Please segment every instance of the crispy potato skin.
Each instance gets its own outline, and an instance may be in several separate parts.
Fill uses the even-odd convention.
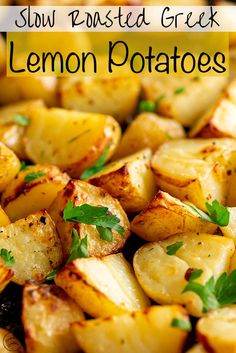
[[[143,209],[155,194],[156,190],[156,184],[154,176],[151,170],[150,162],[151,162],[152,153],[150,149],[146,149],[131,156],[110,164],[103,170],[89,179],[89,182],[104,189],[112,196],[118,199],[125,211],[129,213],[137,212]]]
[[[72,328],[79,344],[85,353],[97,353],[97,348],[99,345],[99,352],[104,353],[110,351],[113,353],[125,353],[130,352],[143,353],[145,349],[148,353],[181,353],[183,348],[184,343],[187,336],[187,332],[177,328],[172,327],[171,324],[174,318],[188,321],[188,317],[186,312],[182,307],[174,305],[175,306],[154,306],[144,310],[131,313],[92,320],[85,321],[72,324]],[[135,340],[133,335],[135,331]]]
[[[130,234],[129,228],[130,226],[127,216],[118,201],[114,199],[104,190],[89,184],[83,181],[77,181],[73,180],[68,183],[64,190],[60,191],[51,206],[49,212],[56,225],[62,244],[63,249],[64,259],[67,259],[72,240],[72,229],[75,228],[78,232],[80,239],[88,235],[88,250],[90,256],[103,256],[118,252],[124,245]],[[113,241],[109,242],[102,240],[94,226],[79,223],[69,222],[65,222],[63,219],[63,211],[70,199],[73,203],[75,207],[86,203],[95,206],[100,206],[107,207],[111,213],[117,216],[120,220],[120,224],[124,227],[125,231],[124,235],[122,236],[115,231],[113,231]]]
[[[135,217],[131,223],[131,230],[145,240],[150,241],[156,241],[164,239],[176,234],[190,232],[209,233],[214,234],[217,229],[217,225],[202,220],[198,214],[191,209],[188,205],[183,203],[177,199],[164,192],[159,191],[143,211]]]
[[[11,266],[14,273],[13,282],[22,285],[27,281],[31,280],[40,281],[44,279],[47,275],[61,264],[62,260],[62,252],[60,240],[58,236],[53,222],[46,211],[40,211],[16,222],[0,228],[1,237],[0,240],[0,248],[4,248],[10,251],[16,262]],[[3,261],[0,257],[0,262],[3,263]]]
[[[12,270],[9,268],[5,267],[2,265],[0,265],[0,293],[2,292],[7,285],[11,280],[14,274]]]
[[[171,119],[161,117],[156,114],[152,113],[141,113],[133,120],[126,130],[123,135],[120,143],[112,159],[114,160],[128,156],[141,150],[145,148],[150,148],[154,154],[160,145],[172,139],[185,138],[185,133],[183,127],[177,122]]]
[[[16,155],[7,147],[2,143],[0,141],[0,192],[3,192],[11,180],[14,179],[20,168],[20,162]]]
[[[84,170],[94,165],[103,154],[109,144],[109,150],[107,154],[107,160],[111,157],[118,144],[120,138],[121,130],[119,125],[112,117],[105,115],[90,113],[83,113],[56,108],[50,109],[39,108],[37,109],[32,109],[30,113],[31,124],[28,127],[26,133],[26,155],[35,163],[47,163],[59,166],[61,170],[66,171],[71,177],[78,178]]]
[[[141,85],[139,79],[134,77],[110,77],[104,78],[83,77],[79,78],[66,78],[60,81],[59,89],[62,107],[69,109],[74,109],[79,111],[94,112],[94,113],[107,114],[111,115],[121,123],[127,119],[132,114],[136,108],[140,92]]]
[[[196,121],[200,117],[204,114],[219,97],[223,89],[227,83],[227,78],[219,77],[202,77],[198,80],[186,77],[161,77],[146,77],[142,80],[143,98],[155,101],[164,94],[165,98],[161,100],[157,110],[159,114],[176,120],[186,127],[191,127]],[[178,88],[183,88],[183,91],[180,95],[175,93]]]
[[[4,211],[0,205],[0,227],[3,226],[10,224],[10,220],[6,213]]]
[[[229,179],[228,169],[231,169],[231,156],[236,146],[235,139],[228,139],[195,139],[171,141],[162,145],[152,158],[152,168],[156,176],[157,183],[160,189],[183,201],[188,201],[192,203],[202,210],[206,210],[205,202],[211,202],[216,199],[224,205],[226,202]]]
[[[58,167],[47,165],[33,165],[19,172],[15,178],[9,183],[7,188],[2,195],[2,204],[5,211],[11,220],[13,222],[43,209],[48,209],[49,207],[56,197],[58,192],[63,189],[70,179],[67,174],[61,172]],[[43,173],[46,174],[29,182],[25,181],[26,176],[31,173]]]
[[[63,268],[55,279],[56,284],[63,288],[81,307],[88,314],[93,317],[103,317],[109,315],[114,315],[130,311],[138,310],[150,306],[149,300],[144,293],[137,281],[130,265],[125,259],[122,254],[115,254],[100,258],[78,259]]]
[[[3,353],[7,353],[11,352],[18,353],[24,353],[24,350],[21,344],[11,332],[3,328],[0,328],[0,352]],[[1,6],[1,2],[0,4]]]
[[[206,350],[208,352],[220,353],[227,352],[236,352],[236,341],[235,337],[236,319],[236,306],[234,305],[221,308],[208,313],[205,317],[200,319],[197,324],[197,335],[199,340]]]
[[[22,317],[26,338],[27,353],[62,353],[66,352],[71,353],[78,353],[78,346],[74,337],[70,329],[70,324],[76,321],[84,320],[84,316],[81,310],[72,299],[68,297],[66,293],[60,288],[54,285],[35,285],[29,284],[25,286],[23,294],[23,312]]]
[[[235,247],[233,241],[225,237],[217,236],[206,234],[187,233],[173,236],[163,241],[153,243],[149,243],[140,248],[135,254],[133,262],[134,270],[137,278],[142,288],[148,296],[160,304],[181,304],[185,306],[190,314],[197,317],[203,316],[202,307],[202,302],[198,296],[192,292],[181,293],[187,283],[188,276],[190,269],[202,269],[203,273],[196,281],[204,285],[212,275],[216,279],[224,272],[228,272],[230,268],[230,261],[235,251]],[[182,245],[173,256],[167,254],[167,246],[174,244],[182,241]]]
[[[24,100],[42,99],[48,106],[57,106],[57,77],[8,77],[2,76],[0,79],[0,105],[5,105],[15,103]]]

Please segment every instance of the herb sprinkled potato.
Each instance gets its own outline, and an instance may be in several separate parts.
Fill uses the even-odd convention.
[[[0,192],[3,192],[6,188],[10,181],[13,180],[16,175],[20,169],[20,162],[14,152],[7,147],[2,143],[0,141]]]

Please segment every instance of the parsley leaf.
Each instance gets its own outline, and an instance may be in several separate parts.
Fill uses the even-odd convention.
[[[139,104],[139,111],[142,112],[155,112],[156,110],[156,103],[154,101],[148,100],[141,100]]]
[[[11,256],[11,251],[9,251],[6,249],[2,248],[0,251],[0,256],[4,261],[4,265],[7,267],[11,267],[14,263],[15,265],[15,260],[13,256]]]
[[[187,203],[186,205],[193,209],[203,220],[216,224],[220,226],[227,226],[229,223],[230,217],[230,213],[226,207],[222,205],[216,200],[215,200],[211,203],[213,204],[206,203],[208,214],[202,211],[195,206]]]
[[[56,274],[59,273],[60,269],[61,268],[58,268],[54,270],[50,273],[49,274],[46,278],[46,280],[50,281],[53,280]]]
[[[177,328],[187,331],[191,331],[192,329],[191,323],[189,321],[180,319],[174,318],[171,323],[171,326]]]
[[[182,93],[185,92],[186,88],[185,90],[185,87],[179,87],[175,89],[174,94],[177,95]]]
[[[47,174],[43,172],[33,173],[34,172],[27,174],[24,179],[25,182],[28,183],[37,179],[41,177],[46,175]]]
[[[215,223],[219,225],[220,226],[227,226],[229,223],[230,214],[227,208],[222,205],[216,200],[215,200],[211,203],[213,204],[206,203],[207,210],[210,217],[213,221]]]
[[[28,126],[30,122],[29,118],[26,116],[19,114],[15,114],[14,117],[14,122],[18,124],[19,125],[24,126]]]
[[[77,230],[74,227],[72,231],[73,237],[73,239],[70,250],[70,255],[66,262],[67,264],[78,258],[85,258],[89,257],[88,250],[88,238],[87,236],[80,240],[78,234]]]
[[[104,151],[102,155],[98,161],[97,161],[95,165],[91,167],[84,171],[80,177],[81,181],[82,180],[89,178],[95,174],[96,174],[101,171],[105,168],[105,163],[107,158],[108,150],[109,152],[110,145],[108,145]]]
[[[25,161],[23,161],[21,162],[20,171],[22,171],[30,167],[30,165],[27,165]]]
[[[196,270],[193,270],[189,279],[189,281],[192,281],[198,278],[202,275],[203,271],[204,270],[198,269],[194,269]]]
[[[178,250],[183,246],[183,241],[178,241],[180,242],[177,242],[168,246],[167,245],[166,252],[169,255],[175,255]]]
[[[227,305],[234,304],[236,301],[236,270],[233,270],[228,276],[226,272],[222,273],[215,283],[213,276],[209,279],[205,285],[194,282],[194,278],[190,277],[189,282],[184,289],[182,293],[190,291],[195,292],[199,296],[202,301],[203,305],[203,312],[207,312],[209,310],[218,308],[222,306]]]
[[[95,225],[99,233],[101,238],[108,241],[112,241],[112,229],[116,230],[119,234],[123,236],[124,232],[124,228],[118,224],[120,221],[120,219],[114,215],[112,215],[107,207],[98,206],[92,206],[88,204],[84,204],[80,206],[73,206],[72,200],[69,200],[64,210],[63,215],[64,221],[69,222],[75,222],[93,225]]]

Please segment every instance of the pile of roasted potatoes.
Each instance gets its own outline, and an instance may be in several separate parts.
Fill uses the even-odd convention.
[[[235,37],[230,38],[230,77],[110,77],[106,78],[80,77],[34,77],[10,78],[5,76],[5,39],[0,35],[0,190],[1,196],[0,221],[0,353],[14,352],[23,353],[184,353],[236,353],[236,62]],[[20,335],[2,321],[4,308],[2,301],[10,287],[23,291],[20,310],[24,334]],[[50,3],[42,0],[29,2],[40,5]],[[60,1],[60,5],[85,2]],[[0,0],[0,5],[11,3]],[[104,4],[112,2],[97,1]]]

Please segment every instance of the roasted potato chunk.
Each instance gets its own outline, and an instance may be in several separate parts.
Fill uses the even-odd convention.
[[[185,133],[183,127],[177,122],[171,119],[163,118],[153,113],[142,113],[136,117],[128,127],[123,135],[123,136],[117,150],[112,158],[115,159],[125,157],[140,150],[148,147],[155,153],[157,149],[163,143],[172,139],[185,138]]]
[[[187,284],[188,275],[191,274],[192,269],[202,269],[203,273],[196,281],[204,285],[213,274],[215,279],[219,277],[222,272],[228,272],[231,258],[235,250],[234,244],[232,240],[225,237],[203,234],[186,233],[181,235],[171,237],[166,240],[155,243],[149,243],[140,248],[135,254],[133,263],[136,276],[141,286],[149,297],[161,304],[181,304],[185,305],[189,313],[194,316],[201,316],[203,307],[200,299],[195,293],[191,292],[181,293]],[[168,255],[169,246],[177,243],[180,242],[180,248],[172,255]]]
[[[0,73],[4,72],[5,70],[5,62],[6,60],[5,49],[6,51],[5,46],[5,42],[1,34],[0,35]],[[0,5],[1,7],[1,2]]]
[[[142,82],[143,91],[143,95],[145,99],[156,101],[159,97],[163,96],[163,98],[158,105],[157,112],[161,115],[169,117],[174,119],[181,123],[183,126],[190,127],[195,123],[197,119],[203,115],[219,97],[227,82],[227,77],[202,77],[198,79],[185,77],[172,77],[168,75],[168,77],[164,76],[160,77],[145,77]]]
[[[12,266],[14,273],[13,282],[23,285],[26,281],[33,280],[39,281],[44,279],[49,273],[60,265],[62,260],[62,252],[60,240],[57,235],[54,223],[49,216],[46,211],[40,211],[14,223],[0,228],[1,237],[0,238],[0,249],[3,248],[9,250],[14,258],[15,262]],[[0,258],[0,263],[3,263],[4,259]]]
[[[4,77],[0,77],[0,105],[5,105],[22,101],[22,100],[41,99],[49,106],[53,106],[57,105],[57,77],[34,77]]]
[[[20,168],[20,162],[16,155],[7,147],[2,143],[0,141],[0,193],[4,191],[6,187],[12,179],[14,179]]]
[[[11,280],[14,274],[12,270],[11,269],[6,267],[2,265],[0,265],[0,293],[2,292],[7,285]]]
[[[152,154],[151,149],[145,149],[135,154],[110,164],[104,169],[90,178],[89,182],[95,186],[99,186],[106,190],[111,196],[117,198],[126,212],[137,212],[143,209],[155,194],[156,190],[156,182],[150,166]]]
[[[160,189],[167,192],[181,200],[186,200],[192,203],[201,209],[206,210],[205,203],[217,200],[225,205],[227,195],[229,178],[227,171],[230,164],[232,151],[235,150],[236,142],[234,139],[191,139],[189,140],[177,140],[168,142],[161,146],[153,157],[152,163],[152,167],[156,177],[157,183]]]
[[[75,228],[78,232],[79,236],[81,239],[87,235],[88,237],[88,251],[90,256],[105,256],[119,251],[124,245],[129,235],[129,222],[125,213],[117,200],[112,198],[106,191],[82,181],[70,181],[64,189],[59,192],[55,200],[51,206],[49,212],[56,225],[58,233],[61,239],[64,254],[64,258],[67,259],[72,241],[72,229]],[[113,239],[111,242],[105,241],[101,239],[97,230],[93,225],[71,222],[65,222],[63,218],[63,211],[70,199],[73,202],[74,206],[79,206],[86,203],[95,206],[100,206],[107,207],[109,211],[120,219],[120,224],[125,230],[124,235],[122,236],[113,230]]]
[[[139,79],[134,77],[110,77],[104,78],[82,77],[80,78],[66,78],[62,80],[59,86],[59,90],[60,94],[62,107],[69,109],[74,109],[79,111],[99,113],[102,114],[108,114],[117,119],[120,123],[127,119],[135,110],[139,97],[141,85]]]
[[[70,328],[70,324],[84,319],[83,313],[73,300],[69,298],[63,290],[54,285],[25,285],[23,296],[23,323],[26,336],[26,341],[27,353],[78,353],[78,346],[74,336]]]
[[[161,191],[159,191],[154,198],[141,213],[136,216],[131,223],[131,230],[142,238],[148,241],[158,241],[179,233],[196,232],[202,233],[203,232],[213,234],[217,230],[217,225],[204,221],[191,207],[166,193]]]
[[[26,153],[31,161],[38,163],[46,163],[59,166],[62,170],[66,171],[73,177],[78,178],[84,170],[92,166],[102,155],[109,144],[109,150],[107,154],[107,160],[111,157],[119,141],[121,132],[118,124],[111,116],[89,113],[82,113],[55,108],[49,109],[40,108],[38,109],[32,109],[30,115],[31,122],[26,132]]]
[[[10,220],[7,215],[4,211],[0,205],[0,227],[3,226],[10,224]]]
[[[227,173],[229,176],[229,183],[227,196],[227,200],[226,202],[227,206],[233,207],[236,206],[236,151],[233,151],[231,154],[230,163],[228,168]]]
[[[172,321],[176,319],[188,321],[188,317],[185,310],[179,306],[155,306],[136,312],[124,314],[119,316],[115,316],[71,324],[75,335],[80,346],[85,353],[97,353],[99,348],[99,353],[105,353],[109,351],[113,353],[129,353],[133,352],[140,353],[146,352],[151,353],[181,353],[187,334],[187,332],[178,328],[172,327]]]
[[[67,174],[61,172],[57,167],[48,165],[33,165],[35,166],[30,166],[19,172],[15,178],[9,183],[7,188],[2,195],[2,204],[5,211],[11,220],[13,222],[43,209],[48,209],[56,197],[58,192],[63,189],[70,179]]]
[[[56,276],[55,280],[56,284],[63,288],[77,303],[87,313],[93,317],[102,317],[119,314],[128,311],[133,311],[148,307],[150,303],[137,281],[129,264],[124,258],[122,254],[115,254],[100,258],[96,258],[78,259],[63,268],[61,272]]]
[[[236,324],[236,305],[232,305],[230,306],[215,310],[208,313],[206,317],[200,319],[197,324],[197,333],[198,337],[202,344],[208,352],[222,353],[227,352],[233,353],[236,352],[236,340],[235,336]]]
[[[16,123],[16,119],[18,115],[27,116],[30,109],[34,107],[43,107],[44,105],[42,100],[34,100],[32,101],[27,101],[6,106],[2,107],[0,110],[0,141],[2,142],[17,154],[18,157],[22,159],[26,159],[25,149],[23,140],[24,138],[25,127],[20,125]]]
[[[21,344],[12,333],[7,330],[3,328],[0,328],[0,352],[3,353],[7,353],[11,352],[18,353],[24,353],[24,350]],[[1,6],[1,2],[0,4]]]

